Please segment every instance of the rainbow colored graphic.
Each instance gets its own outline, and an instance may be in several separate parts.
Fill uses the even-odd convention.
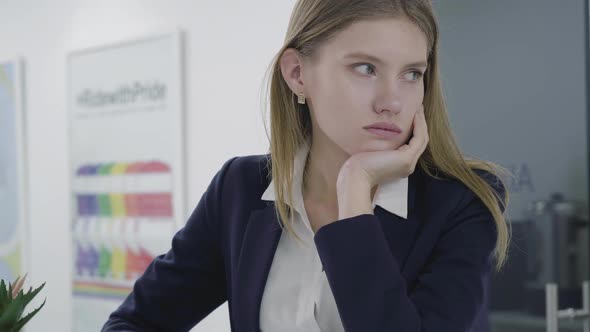
[[[76,217],[73,224],[75,253],[74,270],[74,294],[83,296],[117,298],[125,297],[130,291],[134,282],[145,270],[154,258],[153,247],[150,251],[149,241],[155,234],[162,235],[161,229],[172,232],[174,228],[171,171],[168,165],[160,161],[116,163],[106,163],[83,165],[77,169],[73,186],[76,200]]]

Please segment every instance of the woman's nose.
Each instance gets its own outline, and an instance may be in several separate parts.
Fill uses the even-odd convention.
[[[379,114],[385,112],[389,112],[395,115],[401,112],[402,108],[402,104],[399,91],[400,91],[400,87],[396,85],[398,85],[397,79],[391,80],[383,80],[380,82],[379,90],[374,107],[375,112]]]
[[[402,104],[399,98],[392,93],[391,95],[385,96],[380,97],[378,101],[375,103],[374,110],[376,113],[380,114],[385,112],[389,112],[395,115],[401,112],[402,108]]]

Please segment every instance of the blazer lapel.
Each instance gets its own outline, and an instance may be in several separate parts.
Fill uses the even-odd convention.
[[[239,331],[259,331],[259,319],[261,302],[268,275],[282,230],[278,223],[273,203],[268,203],[266,207],[252,212],[249,218],[242,244],[235,281],[234,296],[235,303],[233,307],[236,312],[236,323]]]
[[[235,326],[238,330],[247,332],[260,331],[260,324],[259,320],[262,296],[270,269],[282,230],[279,226],[273,202],[268,202],[265,207],[253,211],[250,215],[242,243],[237,269],[237,273],[234,278],[235,286],[233,290],[233,309],[235,313]],[[422,191],[418,186],[423,185],[423,180],[418,171],[409,177],[408,196],[408,216],[407,221],[379,207],[375,211],[389,244],[392,252],[398,260],[401,270],[404,271],[405,262],[414,242],[423,221],[420,211],[423,207],[417,208],[417,202]]]

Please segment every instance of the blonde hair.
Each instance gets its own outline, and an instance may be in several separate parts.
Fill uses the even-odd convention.
[[[425,89],[423,103],[430,138],[428,146],[420,158],[417,166],[430,176],[437,178],[441,175],[461,182],[474,192],[490,211],[495,221],[498,236],[494,254],[496,261],[496,269],[500,270],[506,260],[510,235],[510,225],[502,211],[509,201],[509,193],[499,176],[509,174],[506,170],[490,162],[466,158],[461,153],[451,131],[438,72],[438,29],[431,5],[429,0],[298,0],[293,10],[284,45],[276,55],[269,70],[268,88],[271,126],[270,147],[271,160],[270,169],[276,195],[275,208],[279,219],[283,228],[290,234],[298,238],[293,228],[293,217],[288,202],[293,202],[292,192],[293,180],[293,161],[298,150],[311,134],[311,120],[308,107],[297,103],[296,98],[281,74],[280,59],[286,49],[293,48],[305,57],[311,57],[319,45],[341,30],[360,20],[384,18],[408,18],[424,32],[428,42],[428,67],[424,77]],[[476,173],[475,170],[483,170],[497,176],[497,184],[501,186],[500,190],[496,190]],[[499,197],[499,192],[504,192],[504,197]]]

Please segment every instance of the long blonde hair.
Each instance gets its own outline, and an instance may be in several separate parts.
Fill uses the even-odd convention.
[[[509,192],[499,176],[509,174],[506,170],[490,162],[465,158],[461,153],[451,131],[438,73],[438,29],[430,1],[422,0],[298,0],[293,10],[284,44],[275,57],[269,69],[268,87],[271,131],[270,144],[271,163],[270,170],[276,195],[275,206],[279,220],[286,221],[280,224],[292,235],[297,236],[294,231],[292,215],[289,203],[293,202],[292,192],[293,180],[293,162],[297,151],[311,134],[311,119],[308,107],[297,103],[296,98],[281,74],[280,59],[286,49],[294,47],[303,57],[310,57],[320,44],[338,32],[358,21],[366,19],[389,18],[408,18],[424,32],[428,42],[428,67],[424,77],[425,89],[423,103],[430,138],[428,146],[420,158],[417,166],[430,176],[438,178],[441,176],[456,179],[464,184],[476,194],[490,211],[495,221],[498,236],[494,254],[496,261],[496,269],[500,270],[506,260],[510,235],[510,225],[502,211],[509,201]],[[499,197],[498,191],[478,175],[474,170],[484,170],[497,176],[498,182],[504,193],[504,197]]]

